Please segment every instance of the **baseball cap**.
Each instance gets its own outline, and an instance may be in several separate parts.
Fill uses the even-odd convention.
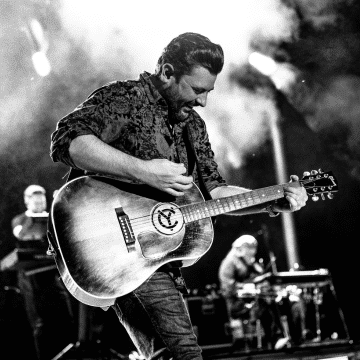
[[[44,188],[42,186],[33,184],[27,187],[24,192],[24,196],[30,196],[34,194],[35,193],[40,193],[45,194],[46,192]]]
[[[257,246],[257,241],[255,237],[251,235],[242,235],[233,242],[232,245],[233,248],[238,248],[244,245],[253,246]]]

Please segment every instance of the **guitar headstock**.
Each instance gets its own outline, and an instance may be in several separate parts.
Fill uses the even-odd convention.
[[[320,169],[318,170],[313,170],[310,172],[304,172],[304,176],[300,182],[306,190],[308,194],[308,196],[312,197],[313,202],[319,200],[319,194],[323,200],[325,200],[325,194],[329,199],[333,199],[333,193],[338,192],[338,186],[337,181],[332,172],[324,172]]]

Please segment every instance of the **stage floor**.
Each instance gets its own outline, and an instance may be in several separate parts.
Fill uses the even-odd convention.
[[[324,341],[320,343],[303,345],[298,347],[285,348],[281,350],[249,350],[247,351],[238,349],[234,350],[230,344],[222,344],[203,346],[203,356],[204,360],[233,360],[237,359],[242,360],[273,360],[277,359],[290,360],[360,360],[360,343],[355,343],[350,340],[337,340],[333,341]],[[96,351],[87,351],[84,353],[77,351],[76,346],[51,360],[114,360],[118,359],[125,360],[140,360],[140,357],[128,356],[131,354],[120,354],[115,352],[107,351],[100,353]]]
[[[231,344],[225,344],[203,347],[203,355],[204,359],[222,360],[229,359],[234,359],[259,360],[266,359],[270,360],[275,359],[300,360],[331,360],[360,360],[360,343],[355,343],[351,340],[335,340],[333,341],[323,341],[319,343],[309,343],[296,347],[293,346],[279,350],[254,350],[232,349]]]

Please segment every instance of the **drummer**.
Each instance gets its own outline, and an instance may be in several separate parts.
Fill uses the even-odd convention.
[[[268,298],[258,296],[258,291],[252,281],[256,276],[263,274],[264,269],[261,263],[256,260],[258,246],[258,242],[254,236],[245,233],[234,241],[230,250],[221,263],[218,274],[221,292],[225,300],[226,304],[233,341],[233,345],[239,344],[243,344],[246,339],[244,325],[244,323],[248,324],[259,319],[264,332],[263,344],[272,349],[278,349],[283,347],[287,344],[289,339],[283,333],[279,317],[274,306],[276,306],[275,302]]]

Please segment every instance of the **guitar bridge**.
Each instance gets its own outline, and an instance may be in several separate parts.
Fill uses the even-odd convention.
[[[125,214],[122,207],[115,209],[117,216],[118,221],[120,226],[127,249],[129,253],[133,251],[135,251],[135,238],[128,215]]]

